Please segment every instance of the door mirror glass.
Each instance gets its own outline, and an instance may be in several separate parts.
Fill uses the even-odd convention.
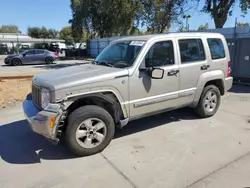
[[[164,69],[158,68],[154,68],[150,70],[148,70],[151,78],[156,79],[162,79],[164,75]]]

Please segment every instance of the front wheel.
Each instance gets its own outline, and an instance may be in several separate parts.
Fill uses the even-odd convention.
[[[13,67],[14,66],[18,66],[22,65],[22,63],[20,59],[13,59],[12,62]]]
[[[214,85],[209,85],[204,88],[202,93],[201,96],[200,100],[196,108],[195,109],[197,115],[203,118],[205,118],[213,116],[217,111],[220,105],[221,99],[221,97],[219,89]]]
[[[115,127],[113,119],[109,113],[104,109],[98,106],[90,105],[88,106],[84,106],[77,109],[70,114],[68,119],[68,123],[65,136],[67,145],[70,150],[76,155],[81,156],[86,156],[95,154],[100,152],[104,150],[108,145],[111,141],[114,135],[115,131]]]

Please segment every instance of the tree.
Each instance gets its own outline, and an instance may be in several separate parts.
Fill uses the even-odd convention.
[[[235,25],[238,27],[244,27],[249,26],[249,23],[246,22],[246,23],[239,22]]]
[[[21,32],[18,27],[19,26],[13,25],[4,25],[0,26],[0,33],[21,33]]]
[[[167,0],[169,1],[163,0],[149,0],[145,1],[145,0],[141,2],[143,2],[144,8],[143,14],[141,18],[142,19],[142,23],[145,24],[152,33],[162,33],[168,31],[172,23],[176,22],[177,23],[181,23],[181,22],[180,18],[184,15],[182,14],[191,8],[195,7],[195,1],[191,0]]]
[[[83,21],[86,16],[87,15],[82,15],[88,12],[84,10],[88,7],[82,5],[87,1],[83,0],[71,0],[71,4],[70,5],[72,13],[72,19],[68,21],[71,25],[72,29],[72,37],[74,38],[75,42],[80,42],[82,35]]]
[[[197,30],[200,31],[204,30],[208,30],[209,26],[208,27],[208,23],[204,24],[206,25],[200,25]]]
[[[142,26],[146,26],[148,28],[147,32],[156,33],[160,33],[168,31],[171,23],[175,22],[180,23],[179,17],[186,11],[191,7],[193,7],[193,1],[195,4],[198,0],[132,0],[128,1],[120,0],[71,0],[72,19],[70,21],[72,28],[72,34],[75,40],[78,41],[82,38],[82,28],[85,28],[87,32],[89,37],[105,37],[136,34],[140,32],[134,29],[137,28],[142,24]]]
[[[52,39],[57,37],[58,33],[55,29],[48,29],[44,27],[38,28],[40,27],[29,27],[27,30],[28,35],[33,38],[48,38]]]
[[[137,26],[135,22],[136,17],[142,7],[142,3],[138,0],[129,1],[119,0],[81,0],[83,1],[77,0],[71,0],[72,18],[69,22],[72,24],[73,36],[76,40],[80,39],[82,35],[82,28],[85,28],[88,34],[91,36],[109,37],[113,35],[127,35],[133,32],[133,27]]]
[[[210,14],[210,15],[214,20],[214,21],[216,28],[223,28],[224,25],[228,18],[228,16],[231,16],[233,11],[234,5],[235,5],[237,1],[233,0],[206,0],[205,3],[205,4],[202,10],[204,12]],[[238,0],[241,11],[243,14],[244,16],[247,12],[248,8],[250,8],[250,1],[248,0]]]
[[[72,28],[70,26],[66,27],[62,28],[62,29],[59,34],[59,38],[65,40],[66,44],[71,44],[75,41],[74,40],[72,36]]]

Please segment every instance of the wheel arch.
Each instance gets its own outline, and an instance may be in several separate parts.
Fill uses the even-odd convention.
[[[83,106],[88,105],[94,105],[99,106],[103,108],[108,111],[114,120],[115,123],[118,124],[120,120],[124,119],[127,115],[125,109],[123,109],[121,104],[118,98],[113,92],[109,91],[104,91],[106,92],[93,93],[89,94],[85,94],[78,96],[72,97],[67,100],[67,102],[64,102],[66,108],[67,114],[67,116],[71,113],[76,109]]]
[[[219,70],[215,70],[217,71],[213,71],[207,72],[201,75],[197,84],[197,89],[194,98],[193,105],[192,103],[191,107],[195,107],[197,106],[201,96],[203,90],[206,86],[210,85],[214,85],[218,87],[220,91],[220,94],[223,95],[225,94],[225,90],[224,75],[223,71]]]

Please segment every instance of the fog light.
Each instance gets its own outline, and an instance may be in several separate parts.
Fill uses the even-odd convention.
[[[56,118],[57,117],[52,117],[50,120],[50,128],[53,128],[55,124]]]

